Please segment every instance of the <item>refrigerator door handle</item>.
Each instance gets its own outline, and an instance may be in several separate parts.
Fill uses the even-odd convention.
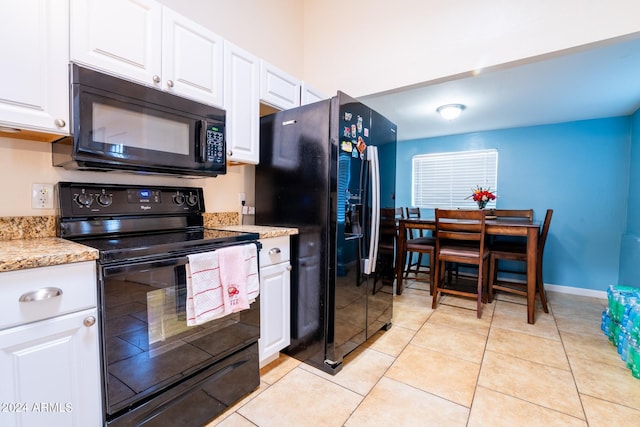
[[[363,266],[363,273],[368,275],[374,272],[376,267],[378,251],[380,212],[380,185],[379,164],[377,146],[367,146],[367,161],[370,162],[371,180],[371,215],[370,244],[367,258],[364,259]]]

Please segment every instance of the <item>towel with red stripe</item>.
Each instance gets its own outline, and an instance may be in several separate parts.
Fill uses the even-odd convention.
[[[198,325],[248,308],[251,303],[259,294],[259,283],[257,250],[255,244],[246,244],[227,247],[210,252],[188,255],[189,262],[187,266],[187,297],[186,306],[188,326]]]

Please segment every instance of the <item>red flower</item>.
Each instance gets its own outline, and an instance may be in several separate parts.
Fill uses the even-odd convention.
[[[471,196],[467,197],[467,199],[470,198],[477,202],[483,202],[481,201],[487,202],[491,200],[495,200],[496,198],[495,194],[490,191],[490,188],[485,189],[481,187],[476,187],[478,188],[474,189]]]

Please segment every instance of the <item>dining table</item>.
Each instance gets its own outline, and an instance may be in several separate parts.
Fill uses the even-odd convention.
[[[527,266],[527,320],[530,325],[535,323],[536,276],[538,241],[541,226],[540,222],[522,218],[497,218],[485,220],[485,233],[489,235],[502,236],[520,236],[526,238]],[[405,244],[405,238],[410,230],[429,230],[435,233],[436,225],[435,218],[421,218],[419,219],[400,219],[398,223],[398,240],[396,246],[396,270],[397,284],[396,291],[397,295],[401,295],[403,291],[403,279]]]

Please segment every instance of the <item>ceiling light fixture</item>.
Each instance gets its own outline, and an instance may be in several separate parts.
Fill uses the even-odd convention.
[[[459,104],[449,104],[438,107],[436,111],[446,120],[452,120],[458,117],[465,108],[465,105]]]

